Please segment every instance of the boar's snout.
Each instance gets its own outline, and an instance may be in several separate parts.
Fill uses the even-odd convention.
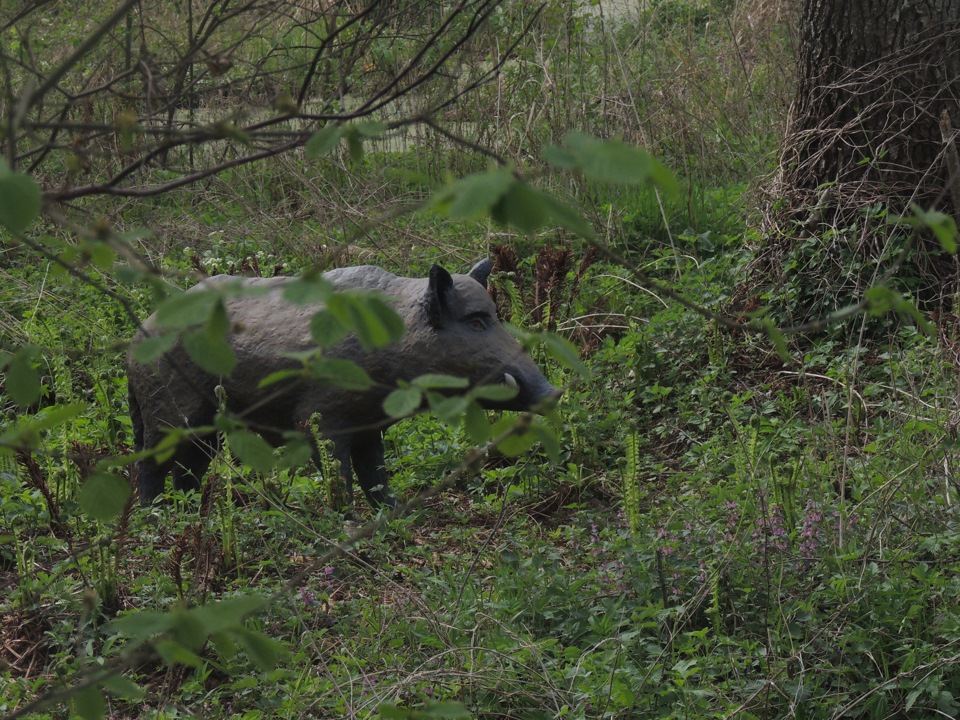
[[[517,391],[516,397],[509,401],[490,404],[491,409],[496,409],[526,411],[534,411],[547,410],[553,407],[562,395],[562,391],[552,385],[538,372],[534,375],[508,371],[503,374],[502,383]]]

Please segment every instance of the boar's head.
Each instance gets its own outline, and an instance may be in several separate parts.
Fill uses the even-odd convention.
[[[477,262],[467,275],[452,275],[440,266],[434,264],[430,271],[424,303],[424,310],[435,339],[430,345],[438,357],[424,359],[424,365],[432,371],[467,377],[473,385],[502,383],[517,389],[516,397],[507,401],[482,401],[482,405],[490,409],[528,411],[546,408],[555,404],[562,392],[548,382],[530,356],[498,320],[495,305],[487,291],[487,280],[492,267],[490,259]]]

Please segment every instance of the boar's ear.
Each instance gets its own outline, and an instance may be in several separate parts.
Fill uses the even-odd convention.
[[[493,266],[492,260],[485,259],[476,263],[469,272],[469,276],[473,278],[485,288],[487,287],[487,280]]]
[[[435,327],[442,326],[453,292],[453,279],[449,272],[440,266],[435,264],[431,266],[426,296],[426,305],[429,321]]]

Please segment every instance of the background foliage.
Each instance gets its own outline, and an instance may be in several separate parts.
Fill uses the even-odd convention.
[[[767,336],[716,318],[793,320],[825,316],[864,299],[867,287],[818,287],[823,267],[848,269],[848,228],[811,237],[781,259],[785,284],[771,289],[749,283],[762,237],[755,208],[774,164],[793,78],[793,6],[766,0],[658,0],[627,12],[607,3],[297,3],[1,3],[5,164],[0,170],[2,391],[0,453],[0,713],[4,717],[732,717],[952,717],[958,715],[957,333],[953,308],[917,322],[895,294],[875,289],[871,308],[904,310],[882,315],[851,311],[811,332]],[[552,456],[527,442],[516,458],[472,455],[473,435],[431,413],[404,420],[387,433],[387,468],[402,498],[429,491],[413,512],[362,526],[337,510],[334,472],[262,462],[237,435],[216,462],[201,498],[184,496],[145,512],[133,506],[123,353],[138,324],[171,292],[205,274],[287,275],[319,266],[368,262],[417,277],[434,262],[462,270],[486,254],[496,260],[495,295],[503,318],[531,332],[553,331],[579,348],[579,360],[554,340],[532,350],[553,383],[567,387],[558,418],[541,426]],[[909,293],[912,278],[900,275],[890,284]]]

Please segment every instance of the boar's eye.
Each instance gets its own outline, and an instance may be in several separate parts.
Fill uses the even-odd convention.
[[[462,322],[466,324],[470,329],[478,332],[485,331],[489,326],[489,321],[486,315],[482,313],[472,313],[462,319]]]

